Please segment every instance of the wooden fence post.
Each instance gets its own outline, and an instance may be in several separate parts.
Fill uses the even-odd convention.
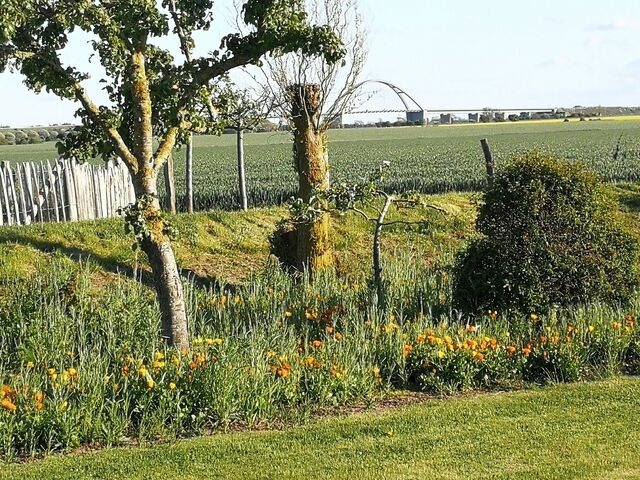
[[[173,155],[170,155],[164,165],[164,170],[165,190],[167,206],[169,213],[174,214],[176,213],[176,190],[175,185],[174,166],[174,162]]]
[[[188,136],[185,153],[185,180],[186,184],[185,188],[186,198],[186,208],[188,213],[193,213],[194,209],[193,186],[193,133],[188,133]]]
[[[493,185],[494,175],[495,172],[494,169],[494,162],[493,157],[491,152],[486,137],[480,140],[485,159],[486,168],[487,176],[487,182],[490,189]]]
[[[237,152],[238,174],[239,186],[240,206],[243,211],[247,211],[248,207],[246,183],[245,165],[244,158],[244,143],[243,128],[238,128],[236,132],[237,134]]]

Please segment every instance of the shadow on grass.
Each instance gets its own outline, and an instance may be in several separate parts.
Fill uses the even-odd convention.
[[[616,185],[615,190],[616,196],[623,210],[632,213],[640,213],[640,185],[636,184],[622,184],[620,185]]]
[[[77,262],[90,261],[105,271],[128,279],[137,281],[150,288],[154,288],[154,280],[152,272],[146,267],[133,267],[110,256],[100,255],[90,250],[68,246],[62,243],[43,239],[41,240],[21,233],[15,230],[8,232],[0,232],[0,243],[17,243],[21,245],[28,246],[45,253],[59,253]],[[185,268],[180,268],[180,274],[183,279],[199,289],[207,291],[219,291],[224,290],[233,293],[237,290],[237,285],[226,283],[214,277],[203,276],[192,270]]]

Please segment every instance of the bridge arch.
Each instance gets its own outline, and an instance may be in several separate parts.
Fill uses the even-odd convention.
[[[355,85],[353,90],[356,91],[368,84],[380,84],[389,88],[398,96],[404,107],[404,112],[406,113],[407,121],[423,122],[425,118],[425,110],[414,98],[401,88],[396,85],[384,80],[373,79],[369,79]],[[381,110],[368,110],[360,111],[356,110],[351,112],[344,112],[353,114],[362,113],[386,113],[399,112],[402,110],[392,109],[385,109]]]

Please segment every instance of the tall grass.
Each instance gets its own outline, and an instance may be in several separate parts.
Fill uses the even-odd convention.
[[[61,257],[40,264],[29,280],[1,279],[0,339],[0,453],[5,460],[83,445],[104,445],[171,438],[240,424],[252,427],[273,422],[301,422],[320,407],[372,401],[394,388],[418,388],[439,393],[471,388],[520,385],[524,382],[573,381],[637,369],[640,341],[634,317],[625,310],[596,306],[557,313],[547,318],[511,318],[498,312],[476,319],[462,319],[448,308],[449,287],[446,273],[421,267],[410,258],[399,256],[387,264],[389,307],[380,312],[364,277],[321,276],[313,283],[292,280],[272,264],[251,277],[241,288],[204,290],[185,283],[191,317],[192,347],[188,352],[164,348],[160,338],[160,315],[151,290],[137,282],[124,280],[97,281],[92,263],[73,264]]]

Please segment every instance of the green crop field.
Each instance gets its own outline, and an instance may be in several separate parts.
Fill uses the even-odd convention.
[[[537,148],[583,163],[610,181],[637,180],[640,170],[640,119],[585,121],[572,120],[566,123],[560,121],[441,126],[437,127],[373,128],[329,131],[329,152],[332,169],[332,181],[355,181],[362,178],[383,161],[391,161],[391,170],[385,186],[393,190],[415,190],[427,193],[479,189],[483,181],[484,165],[479,139],[487,137],[498,165],[516,154]],[[250,205],[281,203],[294,193],[295,177],[291,160],[291,139],[288,133],[246,134],[245,147]],[[226,135],[221,137],[196,136],[194,151],[196,208],[203,209],[217,207],[227,209],[237,207],[236,184],[235,135]],[[0,160],[19,161],[54,159],[56,155],[54,143],[33,145],[0,146]],[[184,169],[182,152],[176,152],[176,172],[179,198],[184,192]],[[613,153],[619,143],[620,148],[616,160]]]

